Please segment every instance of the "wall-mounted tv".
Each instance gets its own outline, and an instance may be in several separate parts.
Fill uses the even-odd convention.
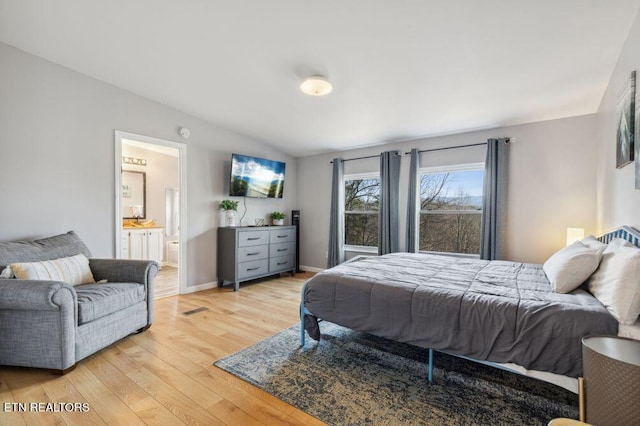
[[[236,154],[232,154],[231,171],[230,196],[240,196],[264,198],[282,198],[283,194],[285,170],[286,163],[249,156]]]

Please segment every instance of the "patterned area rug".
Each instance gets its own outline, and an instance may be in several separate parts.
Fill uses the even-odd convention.
[[[299,326],[292,327],[237,353],[217,361],[213,364],[231,373],[330,425],[410,425],[546,425],[550,419],[559,417],[578,418],[577,395],[557,386],[434,351],[434,369],[433,380],[429,385],[427,378],[428,351],[413,346],[402,344],[344,328],[328,322],[321,322],[322,339],[320,343],[308,339],[304,348],[299,347]]]

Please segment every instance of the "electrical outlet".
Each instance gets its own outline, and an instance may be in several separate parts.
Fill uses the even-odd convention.
[[[328,259],[328,251],[325,251],[325,259]]]

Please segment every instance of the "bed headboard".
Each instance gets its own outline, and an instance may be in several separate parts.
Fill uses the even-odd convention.
[[[596,238],[603,243],[609,243],[612,239],[617,238],[621,238],[626,240],[640,248],[640,232],[630,227],[626,226],[622,226],[601,235]]]

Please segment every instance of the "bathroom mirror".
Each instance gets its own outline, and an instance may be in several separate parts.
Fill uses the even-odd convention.
[[[133,171],[129,170],[122,170],[121,175],[121,210],[123,219],[146,219],[146,172]]]

